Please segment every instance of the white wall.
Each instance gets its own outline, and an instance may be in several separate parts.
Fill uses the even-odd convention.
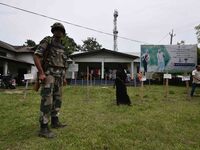
[[[92,55],[88,56],[82,56],[78,57],[78,59],[76,58],[72,59],[76,62],[103,62],[101,61],[108,62],[121,62],[128,63],[133,61],[134,60],[130,58],[117,56],[112,54],[106,53],[105,54],[101,53],[101,54]]]
[[[16,56],[14,52],[6,51],[6,55],[7,53],[6,57],[11,58],[15,58],[15,56]]]
[[[16,56],[16,59],[20,60],[34,64],[33,55],[32,53],[20,53],[20,54]]]

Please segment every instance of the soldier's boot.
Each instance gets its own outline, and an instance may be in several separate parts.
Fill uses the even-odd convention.
[[[39,135],[40,137],[49,138],[54,138],[55,136],[55,134],[49,129],[48,124],[41,124],[40,127]]]
[[[67,126],[66,124],[62,124],[59,120],[58,117],[52,117],[51,120],[51,127],[56,129],[61,128],[63,128]]]

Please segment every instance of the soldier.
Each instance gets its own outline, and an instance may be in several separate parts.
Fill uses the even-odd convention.
[[[53,33],[53,37],[46,37],[41,41],[34,54],[34,61],[36,66],[38,70],[38,77],[41,84],[41,98],[40,111],[41,113],[39,121],[40,123],[40,127],[39,136],[47,138],[51,138],[55,137],[55,134],[49,129],[48,124],[51,119],[51,127],[54,128],[62,128],[66,126],[66,125],[60,123],[58,118],[58,114],[61,107],[62,101],[61,102],[62,90],[62,86],[66,84],[66,79],[65,75],[66,73],[67,57],[65,54],[64,47],[61,43],[61,39],[65,36],[65,30],[64,26],[60,23],[54,23],[51,27],[51,32]]]

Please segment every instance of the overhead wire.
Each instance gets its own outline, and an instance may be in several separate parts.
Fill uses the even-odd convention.
[[[157,42],[159,43],[166,38],[169,34],[167,33],[162,39]]]
[[[114,35],[111,33],[109,33],[95,29],[88,27],[80,25],[73,23],[72,23],[68,21],[63,20],[52,17],[42,14],[28,10],[24,9],[14,6],[0,2],[0,5],[3,5],[8,7],[11,8],[25,12],[36,15],[42,17],[57,21],[68,24],[74,26],[88,30],[96,32],[107,35],[112,36]],[[141,43],[148,44],[148,42],[146,42],[142,41],[129,38],[121,36],[116,36],[119,38],[126,40],[133,41],[131,42]]]

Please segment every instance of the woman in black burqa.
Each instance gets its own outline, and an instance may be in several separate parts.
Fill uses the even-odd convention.
[[[123,104],[126,105],[131,105],[131,102],[129,97],[127,93],[127,89],[125,84],[127,76],[123,68],[124,67],[119,66],[116,73],[115,85],[116,87],[116,97],[117,105]]]

